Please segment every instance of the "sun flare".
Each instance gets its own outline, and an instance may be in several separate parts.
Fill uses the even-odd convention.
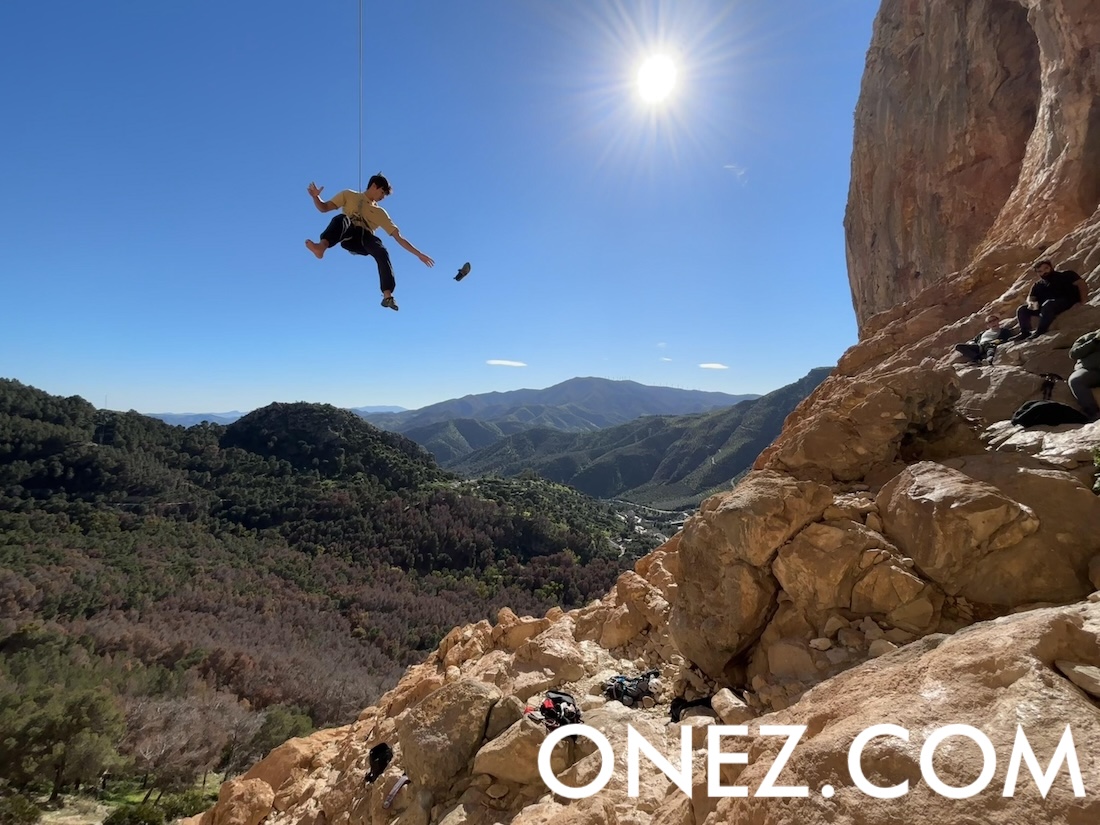
[[[656,55],[645,60],[638,71],[638,88],[641,98],[648,103],[654,103],[659,102],[667,98],[675,88],[677,76],[677,68],[673,61],[665,55]]]

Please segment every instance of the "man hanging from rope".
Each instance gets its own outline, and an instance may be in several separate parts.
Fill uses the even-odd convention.
[[[317,209],[322,213],[342,209],[342,214],[333,218],[317,242],[307,239],[304,244],[320,260],[326,251],[338,244],[353,254],[373,256],[377,264],[383,298],[381,305],[396,311],[398,307],[392,295],[395,288],[395,280],[389,254],[382,242],[373,232],[381,227],[404,248],[416,256],[428,267],[434,266],[434,260],[421,252],[403,237],[385,210],[377,204],[393,190],[385,176],[376,173],[369,180],[367,189],[362,192],[342,190],[329,201],[321,200],[322,188],[311,182],[307,189]]]

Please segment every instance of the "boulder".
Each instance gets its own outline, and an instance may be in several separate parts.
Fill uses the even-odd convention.
[[[413,783],[419,788],[436,790],[448,787],[455,776],[466,769],[479,748],[486,730],[490,711],[501,698],[500,690],[481,682],[465,679],[444,686],[426,697],[399,720],[397,728],[405,769]]]
[[[1023,582],[1006,590],[982,575],[993,564],[982,564],[986,558],[1012,547],[1039,529],[1040,522],[1034,511],[1002,493],[998,488],[935,462],[921,462],[907,468],[881,490],[878,501],[887,534],[905,555],[913,559],[919,572],[951,595],[963,595],[972,601],[1000,604],[1017,604],[1022,593],[1030,589],[1030,583]],[[996,558],[998,562],[1006,556],[1001,552]]]
[[[477,752],[473,765],[473,774],[488,774],[498,780],[520,784],[542,784],[538,767],[538,751],[547,734],[545,726],[525,716],[515,723],[499,736],[486,744]],[[552,753],[551,766],[556,775],[567,767],[567,752],[571,743],[566,741],[559,744]]]
[[[259,778],[243,778],[226,782],[220,789],[212,825],[257,825],[272,812],[275,794],[270,784]]]
[[[819,404],[797,417],[792,416],[775,442],[761,453],[753,467],[785,472],[795,477],[826,482],[854,482],[881,474],[904,460],[912,460],[911,454],[938,440],[951,437],[955,429],[966,424],[953,406],[960,394],[957,378],[953,370],[932,364],[927,366],[900,368],[878,375],[855,378],[834,378],[822,385],[827,403]]]
[[[778,587],[769,566],[780,546],[807,524],[819,518],[833,498],[828,488],[812,482],[798,482],[767,470],[751,473],[734,491],[709,498],[685,526],[679,546],[681,566],[676,601],[671,610],[670,631],[677,648],[707,674],[717,679],[731,659],[749,646],[762,631],[774,603]]]

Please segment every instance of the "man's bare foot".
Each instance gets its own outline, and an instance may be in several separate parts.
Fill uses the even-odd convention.
[[[305,244],[310,251],[319,259],[323,258],[324,253],[327,248],[327,244],[325,245],[306,239]]]

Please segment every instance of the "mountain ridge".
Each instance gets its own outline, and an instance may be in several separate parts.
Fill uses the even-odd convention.
[[[638,382],[589,377],[576,377],[542,389],[527,388],[468,395],[397,414],[370,414],[364,417],[377,426],[401,432],[455,419],[473,419],[483,421],[512,421],[532,425],[544,419],[556,420],[555,428],[582,431],[602,428],[651,414],[684,414],[727,406],[760,396],[753,394],[735,394],[644,385]]]
[[[724,488],[752,465],[758,455],[779,434],[786,416],[830,374],[831,368],[819,366],[797,381],[758,398],[740,402],[728,408],[680,416],[643,416],[633,421],[592,432],[571,433],[540,427],[509,435],[467,455],[440,463],[448,469],[472,476],[499,474],[507,477],[533,471],[551,481],[566,484],[598,499],[626,498],[638,503],[673,510],[694,507],[711,490]]]

